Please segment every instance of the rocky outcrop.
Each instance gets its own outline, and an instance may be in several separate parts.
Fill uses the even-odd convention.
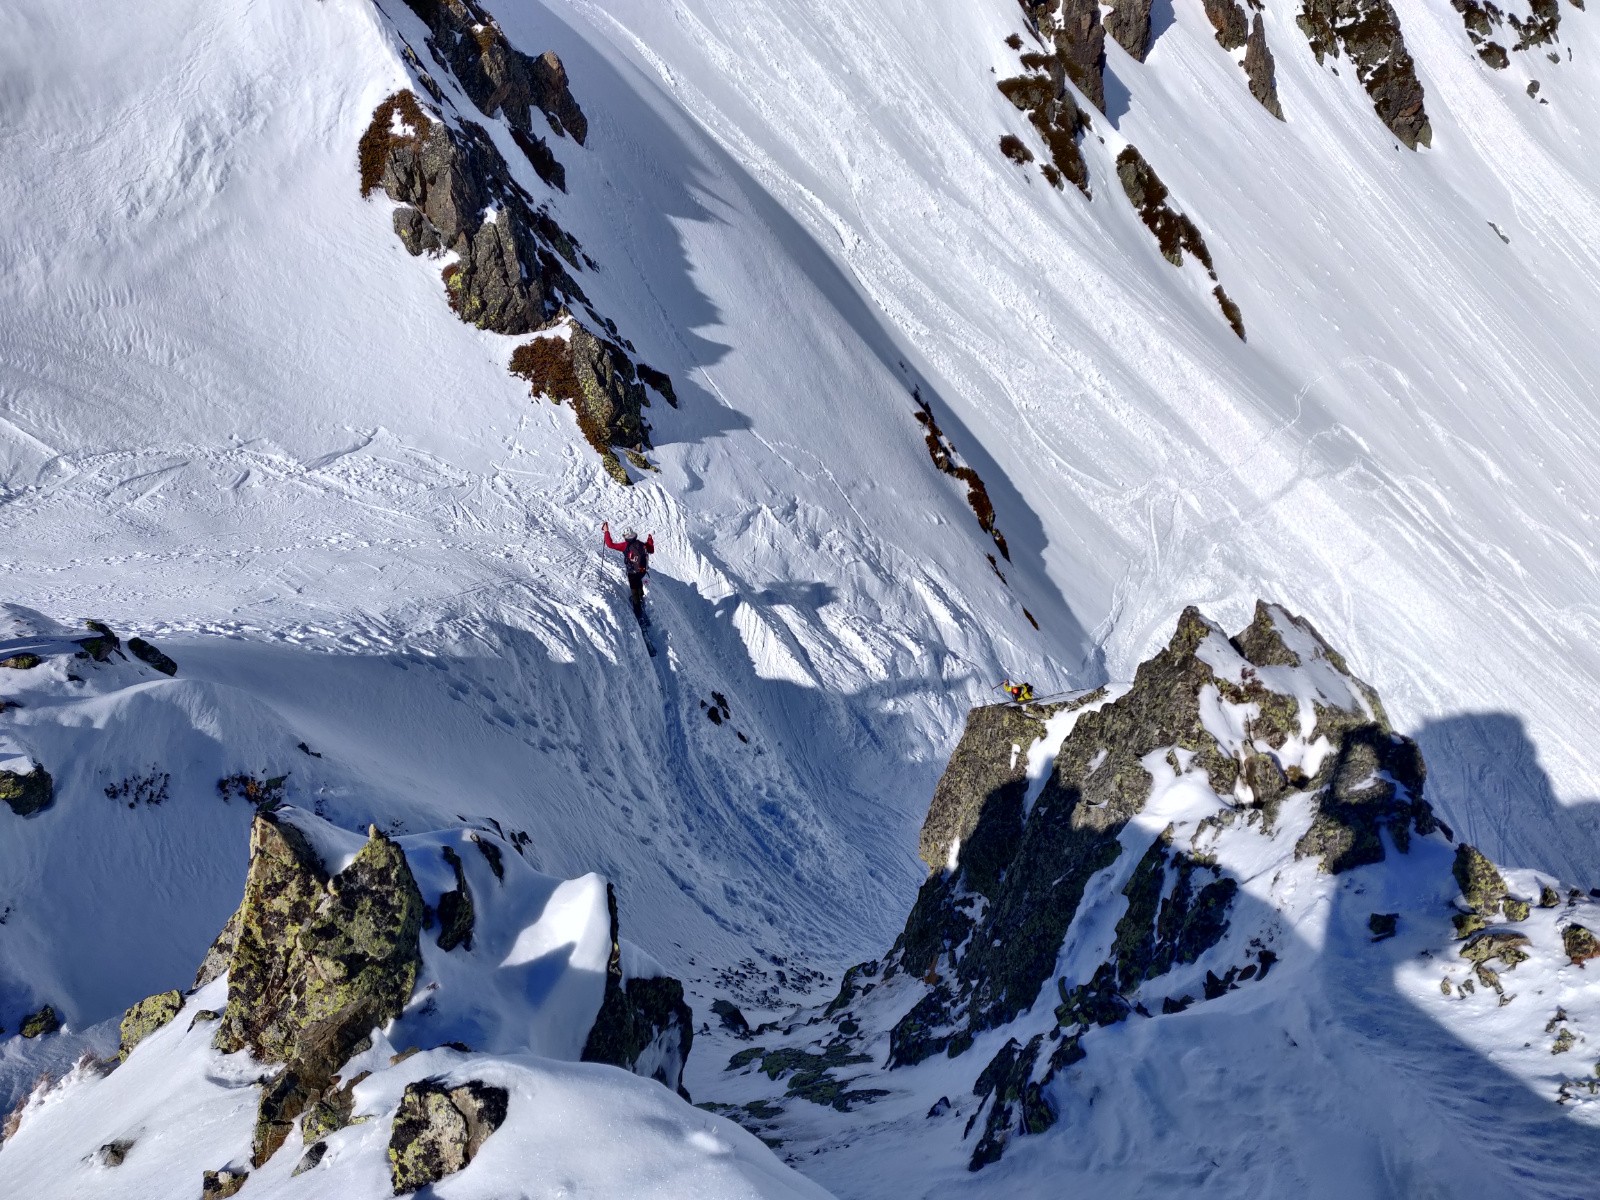
[[[1431,145],[1431,126],[1427,118],[1423,86],[1417,76],[1414,60],[1407,51],[1397,15],[1389,0],[1303,0],[1297,23],[1308,39],[1320,65],[1327,59],[1347,56],[1381,120],[1403,144],[1412,149]]]
[[[411,1193],[461,1170],[474,1158],[488,1137],[505,1122],[510,1097],[506,1089],[471,1080],[452,1087],[437,1079],[426,1079],[407,1086],[395,1118],[388,1149],[394,1195]]]
[[[172,1021],[183,1007],[182,994],[175,990],[154,995],[138,1002],[126,1010],[119,1029],[119,1060],[125,1061],[134,1048],[148,1036]]]
[[[1042,39],[1053,48],[1052,59],[1095,108],[1104,111],[1105,30],[1097,3],[1092,0],[1020,0],[1021,6]]]
[[[0,669],[23,670],[30,670],[39,666],[43,660],[38,655],[26,652],[9,656],[0,660]]]
[[[412,92],[402,90],[380,103],[359,146],[362,195],[381,190],[401,206],[394,214],[395,231],[411,254],[450,252],[457,257],[443,271],[449,302],[460,318],[481,328],[507,334],[524,334],[553,322],[568,300],[582,300],[582,293],[566,268],[579,262],[576,246],[515,180],[486,130],[468,121],[453,129],[435,112],[430,114]]]
[[[330,878],[305,836],[293,824],[271,813],[260,813],[252,826],[250,868],[227,962],[228,1003],[212,1043],[224,1053],[247,1049],[261,1061],[285,1066],[261,1094],[252,1160],[259,1167],[281,1146],[295,1119],[331,1085],[336,1071],[372,1029],[398,1016],[412,991],[421,960],[418,938],[423,918],[423,900],[398,845],[374,830],[349,866]]]
[[[53,779],[43,766],[34,761],[31,771],[24,772],[0,770],[0,802],[7,804],[15,815],[23,817],[32,816],[49,808],[53,802]]]
[[[1280,120],[1285,118],[1277,95],[1274,58],[1267,44],[1263,20],[1258,12],[1254,17],[1250,32],[1245,44],[1243,67],[1247,77],[1251,94],[1267,111]]]
[[[1142,665],[1125,695],[1085,707],[1055,756],[1052,772],[1031,811],[1023,813],[1019,764],[1043,728],[1025,714],[996,708],[974,711],[931,808],[922,851],[941,868],[924,884],[882,976],[911,975],[927,990],[890,1032],[889,1067],[914,1064],[938,1053],[959,1056],[980,1032],[1004,1026],[1033,1006],[1047,984],[1090,880],[1122,857],[1124,831],[1154,793],[1153,757],[1161,759],[1174,778],[1194,771],[1233,806],[1201,823],[1192,836],[1245,821],[1271,837],[1278,809],[1293,796],[1312,806],[1312,830],[1297,848],[1332,872],[1383,859],[1383,830],[1398,850],[1439,828],[1421,794],[1424,773],[1415,745],[1391,731],[1376,696],[1306,621],[1262,604],[1250,625],[1231,640],[1195,610],[1186,610],[1168,646]],[[1053,1045],[1011,1043],[979,1078],[986,1122],[971,1163],[975,1168],[999,1156],[1007,1137],[1047,1126],[1053,1118],[1042,1091],[1054,1074],[1083,1056],[1080,1039],[1089,1028],[1125,1020],[1175,970],[1201,962],[1224,942],[1239,887],[1209,856],[1175,840],[1170,826],[1126,871],[1120,892],[1126,902],[1105,960],[1087,981],[1056,978],[1058,1030]],[[1257,941],[1232,966],[1205,971],[1203,995],[1208,1000],[1265,975],[1278,956]],[[1309,668],[1338,680],[1302,714],[1299,685],[1281,673]],[[1243,734],[1236,745],[1217,731],[1216,704],[1241,714]],[[1295,749],[1325,737],[1334,749],[1302,770]],[[1163,1013],[1184,1011],[1196,995],[1155,992]],[[862,988],[866,973],[827,1011],[833,1020]],[[959,853],[941,860],[962,829]]]
[[[613,886],[607,884],[607,899],[610,917],[611,945],[602,1004],[581,1054],[582,1061],[608,1063],[654,1079],[686,1096],[681,1074],[693,1041],[693,1013],[685,1001],[682,983],[670,977],[625,978],[622,970],[617,903]]]
[[[202,1200],[224,1200],[237,1194],[243,1187],[249,1176],[249,1172],[225,1168],[220,1170],[208,1170],[203,1173],[202,1184]]]
[[[491,14],[472,0],[405,0],[430,29],[427,44],[436,62],[459,82],[464,92],[486,117],[502,116],[511,128],[527,136],[534,132],[534,113],[541,113],[552,131],[559,135],[569,134],[581,145],[587,137],[587,120],[571,94],[564,68],[557,56],[549,52],[535,58],[513,48]]]
[[[174,677],[178,668],[174,660],[144,639],[135,637],[127,643],[128,651],[137,659],[161,673]]]
[[[1010,560],[1008,543],[997,525],[995,511],[986,486],[976,470],[961,460],[953,444],[940,428],[929,405],[922,397],[919,389],[914,389],[913,398],[917,406],[916,419],[923,429],[925,446],[936,469],[965,485],[967,502],[985,533],[989,535],[1002,558]],[[995,563],[992,554],[989,562]]]
[[[19,1033],[26,1039],[32,1039],[51,1034],[61,1030],[61,1020],[52,1005],[47,1004],[23,1018]]]
[[[596,335],[564,310],[552,332],[516,347],[510,362],[511,372],[528,381],[534,395],[573,406],[581,433],[601,457],[614,480],[625,485],[632,482],[615,455],[613,446],[639,454],[650,447],[650,429],[642,410],[651,403],[629,357],[618,344]]]
[[[1198,228],[1188,216],[1171,206],[1168,189],[1136,147],[1130,144],[1121,151],[1116,160],[1117,174],[1126,195],[1157,242],[1164,257],[1175,266],[1182,266],[1186,251],[1198,260],[1216,285],[1213,294],[1223,314],[1239,338],[1245,340],[1245,332],[1239,308],[1226,294],[1220,285],[1211,255]]]
[[[1011,859],[1022,830],[1027,761],[1026,748],[1043,735],[1045,726],[1041,716],[1012,704],[976,707],[969,712],[963,734],[939,782],[920,833],[919,854],[932,872],[954,867],[958,854],[969,870],[989,880]],[[994,846],[973,845],[970,840],[981,819]]]
[[[1148,52],[1151,32],[1151,0],[1113,0],[1110,11],[1105,18],[1106,29],[1128,54],[1138,61],[1143,62]]]

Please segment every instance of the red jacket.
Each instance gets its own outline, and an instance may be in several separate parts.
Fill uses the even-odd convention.
[[[653,533],[643,542],[636,539],[625,541],[615,541],[607,531],[603,535],[606,547],[623,553],[627,561],[628,570],[632,573],[643,574],[648,568],[648,556],[654,553]]]

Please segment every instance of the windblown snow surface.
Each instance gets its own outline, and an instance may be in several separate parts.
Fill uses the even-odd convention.
[[[1127,677],[1190,601],[1235,628],[1264,594],[1313,619],[1424,748],[1435,809],[1495,860],[1588,886],[1600,873],[1592,694],[1600,663],[1595,312],[1600,311],[1600,77],[1594,16],[1564,7],[1557,63],[1533,53],[1491,72],[1441,0],[1395,0],[1428,100],[1433,148],[1399,149],[1348,70],[1317,66],[1286,0],[1265,0],[1286,124],[1264,114],[1193,0],[1157,7],[1152,50],[1142,65],[1108,42],[1108,104],[1083,142],[1096,198],[1055,190],[996,151],[1001,132],[1035,136],[993,85],[1016,66],[1002,39],[1026,28],[1013,0],[490,0],[515,46],[560,54],[591,127],[586,147],[553,138],[567,193],[514,169],[599,264],[582,285],[683,400],[651,410],[660,472],[625,490],[610,482],[565,408],[534,401],[506,368],[514,341],[456,321],[434,264],[403,252],[384,199],[360,199],[354,145],[380,99],[412,82],[400,52],[423,28],[400,0],[21,3],[0,11],[0,584],[8,648],[90,615],[158,642],[180,674],[76,696],[64,677],[0,728],[0,754],[59,764],[56,809],[0,840],[0,1026],[48,998],[78,1035],[187,978],[240,895],[246,814],[216,807],[221,775],[288,773],[287,798],[345,825],[415,833],[490,820],[526,834],[533,865],[563,879],[597,871],[617,885],[624,933],[687,982],[697,1012],[735,986],[776,1008],[826,997],[840,969],[889,945],[922,878],[915,833],[964,712],[1006,673],[1051,692]],[[1236,340],[1195,267],[1171,268],[1119,192],[1112,160],[1132,140],[1201,228],[1250,334]],[[932,469],[912,390],[987,484],[1011,554],[997,565],[958,484]],[[646,655],[600,520],[655,532],[651,602],[661,654]],[[171,775],[171,801],[128,812],[103,789],[156,769]],[[5,1093],[20,1095],[48,1054],[13,1037],[0,1051]],[[1204,1162],[1204,1114],[1189,1113],[1165,1153]],[[907,1162],[903,1194],[956,1187],[957,1178]],[[1137,1130],[1103,1131],[1107,1156],[1137,1162]],[[1005,1188],[1005,1166],[960,1182],[977,1193]],[[1166,1187],[1227,1193],[1200,1169]],[[158,1050],[174,1064],[194,1051],[174,1030]],[[1378,1164],[1350,1187],[1381,1189]]]

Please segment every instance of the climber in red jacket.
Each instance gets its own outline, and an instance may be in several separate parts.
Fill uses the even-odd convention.
[[[619,541],[612,539],[608,521],[601,526],[606,547],[621,552],[624,556],[633,611],[641,623],[645,620],[643,608],[644,590],[644,580],[649,568],[649,557],[655,552],[653,533],[641,542],[634,530],[625,528]]]

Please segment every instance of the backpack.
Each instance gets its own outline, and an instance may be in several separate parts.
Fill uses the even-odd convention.
[[[645,545],[637,539],[631,539],[625,544],[624,555],[628,572],[632,574],[645,574],[648,569],[649,553]]]

